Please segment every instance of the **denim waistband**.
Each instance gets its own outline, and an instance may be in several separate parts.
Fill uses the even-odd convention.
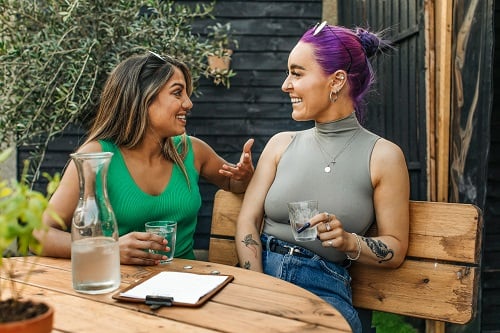
[[[263,250],[267,250],[273,252],[283,255],[288,255],[306,258],[312,258],[316,256],[320,257],[314,252],[310,250],[295,244],[284,241],[267,234],[262,235],[268,239],[262,243]],[[342,267],[347,267],[351,265],[351,261],[347,259],[343,261],[334,263]]]

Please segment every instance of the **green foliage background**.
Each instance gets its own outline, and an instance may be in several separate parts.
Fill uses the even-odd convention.
[[[404,316],[396,315],[396,314],[374,311],[373,314],[372,324],[376,329],[376,333],[418,333],[418,330],[404,320]]]
[[[195,86],[201,76],[213,77],[214,73],[209,71],[206,59],[207,55],[218,52],[219,47],[214,39],[193,34],[191,23],[197,19],[213,19],[211,13],[215,3],[186,6],[171,1],[131,0],[0,0],[0,144],[6,146],[13,138],[18,146],[29,146],[33,155],[31,175],[36,179],[47,146],[51,139],[73,122],[85,123],[91,119],[95,111],[100,91],[109,72],[122,60],[133,54],[145,53],[148,49],[160,54],[169,54],[187,63],[192,71]],[[229,77],[236,75],[231,71],[223,74],[226,78],[221,82],[228,84]]]

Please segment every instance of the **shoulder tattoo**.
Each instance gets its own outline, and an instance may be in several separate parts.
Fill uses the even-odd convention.
[[[386,244],[379,240],[375,240],[371,238],[363,237],[362,238],[374,254],[380,259],[379,263],[390,260],[394,257],[394,251],[387,246]]]

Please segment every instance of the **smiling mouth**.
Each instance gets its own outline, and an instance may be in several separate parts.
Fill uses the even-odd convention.
[[[291,103],[294,104],[301,103],[302,101],[302,99],[300,98],[291,98]]]

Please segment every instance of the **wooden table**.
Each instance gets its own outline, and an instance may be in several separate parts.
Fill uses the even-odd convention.
[[[224,275],[234,275],[234,280],[201,307],[164,307],[153,312],[146,304],[115,301],[112,296],[115,292],[99,295],[91,295],[78,293],[73,290],[71,279],[71,260],[29,256],[24,263],[25,258],[3,259],[16,264],[16,273],[14,279],[17,284],[21,284],[31,263],[36,265],[23,292],[24,298],[34,299],[51,304],[55,309],[54,332],[127,332],[152,332],[159,329],[164,332],[351,332],[349,325],[337,310],[317,296],[295,285],[267,275],[234,267],[209,262],[178,259],[169,264],[158,266],[121,266],[122,289],[157,270],[180,271],[196,273],[210,273],[215,270]]]

